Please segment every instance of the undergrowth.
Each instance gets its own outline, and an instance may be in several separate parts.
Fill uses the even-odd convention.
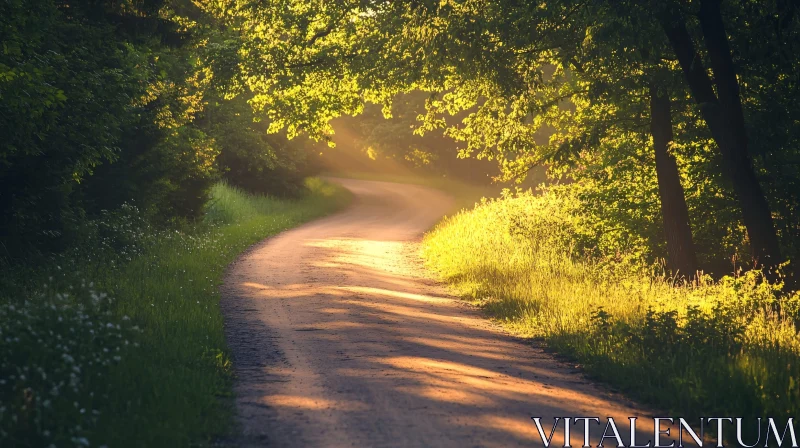
[[[309,195],[294,201],[254,196],[220,183],[212,188],[212,197],[203,222],[170,230],[150,228],[135,207],[127,207],[88,223],[81,243],[68,252],[24,266],[3,266],[0,294],[0,447],[64,447],[71,446],[156,447],[205,446],[227,433],[231,425],[229,361],[225,346],[218,290],[226,266],[248,246],[264,238],[344,206],[349,197],[344,190],[314,179],[308,181]]]
[[[722,415],[783,418],[800,416],[800,337],[794,324],[799,316],[800,294],[782,294],[779,285],[767,284],[758,271],[742,272],[717,280],[705,277],[686,285],[664,275],[657,265],[646,264],[635,250],[625,252],[624,241],[614,238],[615,250],[599,250],[610,243],[603,231],[591,226],[568,199],[546,191],[541,195],[522,193],[484,202],[439,224],[423,241],[426,263],[470,299],[481,302],[489,314],[519,334],[542,339],[549,347],[576,360],[591,374],[642,400],[683,417]]]

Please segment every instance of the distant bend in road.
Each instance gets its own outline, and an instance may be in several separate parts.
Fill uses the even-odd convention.
[[[223,288],[223,311],[236,374],[237,409],[242,432],[236,446],[317,447],[486,447],[541,446],[541,439],[530,417],[539,416],[552,425],[552,416],[614,416],[621,423],[638,414],[619,398],[587,383],[582,376],[556,361],[542,351],[508,335],[480,316],[478,311],[453,297],[422,268],[418,253],[420,236],[453,207],[453,200],[442,192],[419,186],[380,182],[334,179],[354,194],[354,202],[345,211],[269,238],[242,256],[230,269]],[[573,428],[573,446],[582,445],[582,430]]]

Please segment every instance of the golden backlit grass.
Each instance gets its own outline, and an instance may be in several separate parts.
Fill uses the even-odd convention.
[[[543,339],[548,346],[582,364],[587,372],[643,400],[684,417],[719,415],[787,417],[800,415],[800,337],[792,321],[798,317],[799,294],[789,297],[761,280],[759,273],[749,272],[715,281],[705,277],[692,285],[680,285],[641,265],[589,258],[575,253],[574,246],[591,244],[591,232],[583,232],[580,220],[553,196],[524,194],[485,202],[445,220],[425,237],[423,252],[428,265],[469,299],[480,302],[489,314],[518,334]],[[782,303],[781,314],[773,311],[776,300]]]

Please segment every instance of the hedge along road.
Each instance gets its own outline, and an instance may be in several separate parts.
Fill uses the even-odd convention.
[[[488,447],[543,446],[532,417],[542,417],[545,434],[549,435],[554,417],[585,417],[615,418],[624,442],[629,443],[628,416],[645,416],[620,397],[588,383],[582,375],[533,346],[506,334],[472,306],[458,300],[424,271],[418,254],[421,235],[454,206],[452,197],[423,186],[367,181],[333,179],[353,193],[355,199],[345,211],[269,238],[243,255],[229,270],[222,293],[227,337],[236,374],[235,394],[241,432],[236,446],[325,447]],[[643,444],[653,436],[652,419],[638,421],[637,428],[647,429],[636,440]],[[571,427],[572,446],[583,445],[583,422]],[[596,446],[605,427],[592,424],[591,443]],[[563,423],[555,433],[553,445],[563,445]],[[606,446],[616,446],[615,439],[606,439]]]

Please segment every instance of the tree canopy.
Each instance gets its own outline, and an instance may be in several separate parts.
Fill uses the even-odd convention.
[[[11,260],[33,253],[60,250],[76,242],[87,219],[129,202],[154,222],[164,224],[196,219],[203,211],[211,184],[221,178],[255,191],[281,195],[299,193],[307,166],[305,152],[279,135],[267,139],[264,126],[256,125],[252,108],[246,102],[253,94],[235,91],[239,71],[236,51],[238,39],[206,6],[178,0],[130,2],[12,1],[0,5],[0,232],[0,260]]]
[[[297,138],[334,142],[334,119],[352,116],[361,128],[361,146],[375,157],[389,157],[430,170],[449,170],[439,161],[459,157],[496,161],[499,181],[520,181],[536,166],[548,169],[550,189],[571,197],[614,242],[607,250],[634,249],[648,259],[666,258],[674,271],[728,271],[732,262],[769,267],[797,258],[800,248],[799,110],[796,100],[800,83],[800,6],[793,0],[748,1],[678,0],[648,2],[560,0],[551,2],[402,0],[184,2],[180,0],[89,4],[41,0],[3,4],[0,116],[3,121],[3,150],[0,156],[3,220],[7,246],[43,235],[55,243],[84,215],[132,201],[154,215],[190,219],[201,211],[210,182],[222,175],[253,190],[283,194],[299,191],[308,155],[320,149]]]
[[[554,178],[572,182],[580,200],[610,228],[622,228],[620,238],[646,239],[653,254],[679,259],[681,250],[667,250],[670,243],[693,249],[692,234],[699,245],[701,268],[720,269],[734,257],[769,268],[797,255],[798,211],[796,168],[798,115],[794,101],[798,87],[798,2],[789,1],[751,2],[747,1],[591,2],[579,1],[530,2],[420,1],[284,2],[266,9],[244,1],[227,12],[242,37],[242,82],[254,93],[253,107],[291,135],[304,132],[316,138],[330,137],[332,117],[361,113],[367,103],[381,104],[389,116],[393,99],[404,92],[428,92],[427,111],[419,116],[418,134],[440,129],[460,143],[460,155],[497,160],[506,179],[521,178],[532,166],[545,165]],[[695,267],[692,252],[676,265]]]

